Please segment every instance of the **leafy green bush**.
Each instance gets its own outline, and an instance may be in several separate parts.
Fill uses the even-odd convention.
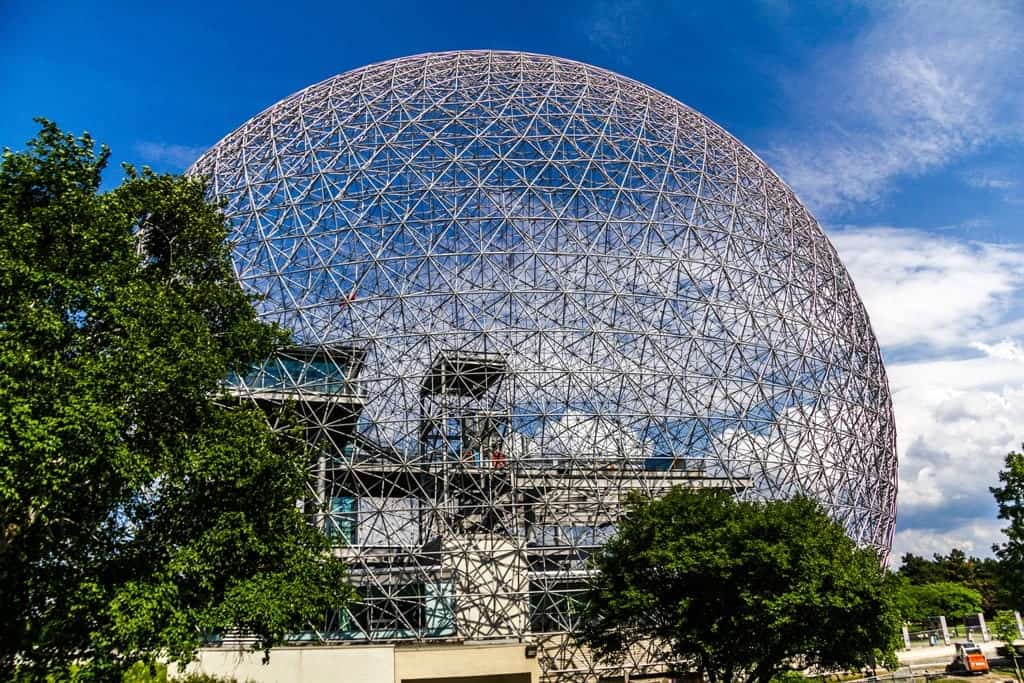
[[[157,664],[150,666],[143,662],[137,662],[124,673],[122,679],[122,683],[168,683],[167,668],[165,664]]]
[[[122,683],[238,683],[236,678],[224,678],[202,673],[190,673],[183,676],[169,677],[166,664],[158,664],[149,666],[142,662],[137,662],[123,674]]]

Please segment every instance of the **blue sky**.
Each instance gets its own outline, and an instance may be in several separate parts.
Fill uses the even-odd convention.
[[[201,152],[251,116],[305,85],[368,63],[426,51],[471,48],[515,49],[563,56],[602,66],[650,84],[711,117],[768,161],[815,212],[849,267],[883,346],[894,394],[901,461],[900,517],[894,553],[947,551],[953,545],[984,556],[1000,535],[988,486],[994,484],[1003,454],[1024,441],[1024,31],[1024,4],[993,0],[953,3],[787,2],[706,3],[633,1],[468,3],[270,2],[85,3],[0,2],[0,145],[18,147],[36,131],[31,117],[43,115],[74,131],[86,130],[112,147],[115,160],[180,172]]]

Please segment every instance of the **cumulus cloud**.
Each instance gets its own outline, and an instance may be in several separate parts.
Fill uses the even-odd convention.
[[[1002,541],[995,504],[988,487],[995,485],[1005,454],[1019,446],[1024,437],[1024,363],[986,356],[958,362],[959,372],[951,372],[947,363],[896,364],[889,369],[893,377],[893,398],[898,434],[898,450],[900,455],[898,532],[893,554],[946,552],[954,546],[983,556],[991,553],[992,544]],[[986,388],[971,381],[976,374],[981,382],[1001,381],[1003,385]]]
[[[895,535],[890,560],[890,566],[898,566],[900,558],[908,552],[929,557],[936,553],[944,555],[948,554],[952,548],[959,548],[970,555],[985,556],[992,554],[990,544],[986,539],[998,537],[999,525],[994,521],[976,520],[944,530],[921,528],[907,528],[899,530]]]
[[[175,170],[183,170],[190,166],[207,148],[200,146],[189,146],[148,141],[142,141],[135,144],[134,148],[136,153],[148,164],[159,165],[165,165]]]
[[[1017,341],[1009,339],[1005,339],[995,344],[988,344],[981,342],[973,342],[969,345],[975,349],[980,351],[990,358],[1018,362],[1024,361],[1024,349]]]
[[[973,243],[916,231],[887,228],[859,228],[834,231],[832,238],[853,276],[885,354],[896,419],[900,460],[899,515],[893,557],[909,552],[926,555],[956,547],[981,555],[990,555],[992,544],[1000,541],[1000,528],[989,487],[995,484],[1005,455],[1024,441],[1024,312],[1019,302],[1024,301],[1024,248]]]
[[[1024,427],[1024,383],[991,389],[973,388],[956,388],[934,381],[923,375],[916,384],[894,389],[894,407],[899,427],[898,443],[901,453],[901,484],[900,503],[908,517],[939,508],[948,507],[947,514],[952,517],[971,517],[979,511],[994,511],[994,504],[987,488],[996,482],[996,475],[1007,452],[1020,444]],[[1024,371],[1019,371],[1013,381],[1021,382]]]
[[[972,343],[994,343],[1013,331],[1005,326],[1013,320],[1020,301],[1024,300],[1024,249],[947,239],[923,232],[880,227],[833,230],[830,236],[849,271],[866,306],[880,344],[889,351],[913,345],[924,345],[941,351],[961,348]]]
[[[919,174],[943,165],[989,141],[1018,135],[1024,111],[1024,72],[1019,67],[1024,45],[1018,38],[1024,28],[1024,12],[1019,4],[1000,2],[941,4],[923,2],[872,4],[875,14],[869,26],[853,41],[819,53],[816,67],[788,81],[796,109],[801,110],[803,134],[785,136],[798,141],[769,150],[768,157],[805,201],[821,212],[835,212],[882,197],[894,177]]]

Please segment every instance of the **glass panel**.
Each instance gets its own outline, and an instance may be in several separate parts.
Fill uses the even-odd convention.
[[[329,538],[343,541],[348,545],[354,545],[357,541],[357,535],[358,521],[356,501],[355,497],[349,496],[330,497],[329,513],[327,518],[325,531]]]
[[[286,350],[282,354],[252,367],[250,371],[242,376],[232,373],[227,380],[230,386],[243,386],[257,390],[280,390],[284,391],[300,389],[313,393],[332,394],[353,393],[354,389],[348,380],[348,370],[346,358],[340,355],[317,354],[310,358],[289,357]]]

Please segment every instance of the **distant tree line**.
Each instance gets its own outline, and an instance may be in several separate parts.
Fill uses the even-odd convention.
[[[952,549],[948,555],[934,554],[931,559],[909,553],[902,556],[900,568],[895,572],[899,587],[900,606],[907,619],[917,620],[940,615],[955,618],[980,612],[990,615],[1002,610],[1015,608],[1010,594],[1005,585],[1006,577],[998,559],[971,557],[959,549]]]

